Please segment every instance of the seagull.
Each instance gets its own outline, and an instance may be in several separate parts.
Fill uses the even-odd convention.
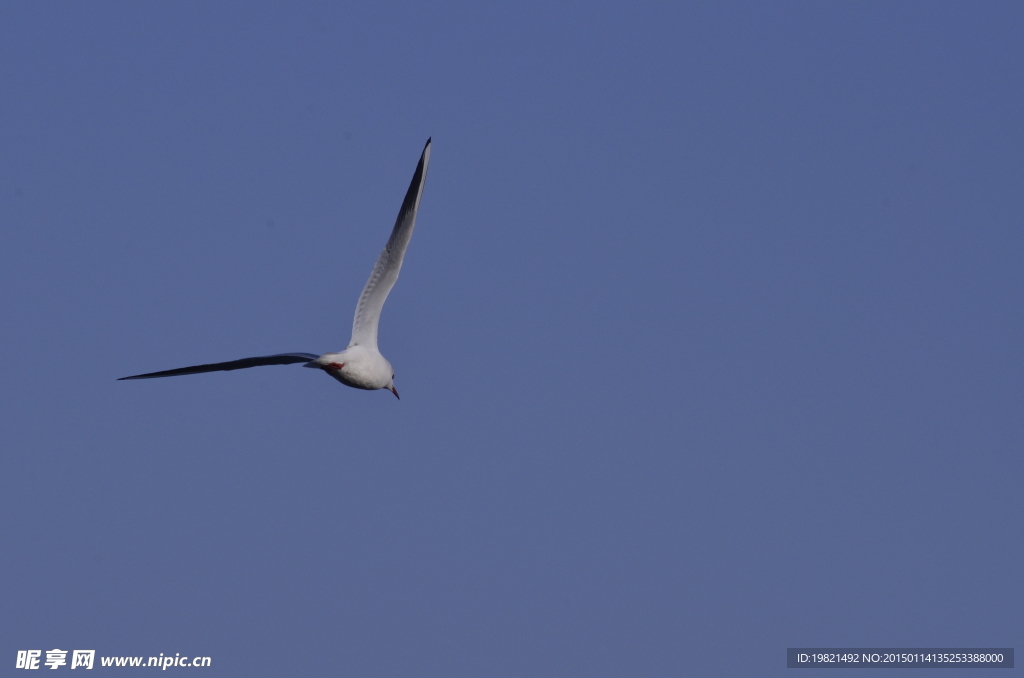
[[[347,386],[367,390],[387,389],[399,398],[394,382],[394,373],[391,363],[379,352],[377,343],[379,319],[385,301],[398,278],[406,250],[412,235],[425,181],[429,161],[431,140],[427,140],[388,242],[378,258],[371,274],[357,302],[350,343],[344,351],[319,355],[308,353],[284,353],[188,367],[125,377],[117,380],[146,379],[241,369],[260,366],[304,363],[304,367],[320,369]]]

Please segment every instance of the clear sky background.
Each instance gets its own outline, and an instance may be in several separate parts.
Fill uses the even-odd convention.
[[[1024,646],[1022,516],[1024,228],[1024,10],[1019,3],[372,3],[302,3],[6,3],[0,13],[0,559],[0,667],[12,673],[17,649],[95,649],[99,655],[209,655],[208,676],[782,676],[788,646]],[[348,342],[355,301],[386,239],[427,136],[435,142],[417,229],[381,323],[381,349],[394,365],[401,397],[346,388],[322,374],[292,366],[136,382],[115,382],[120,376],[276,352],[341,350]]]

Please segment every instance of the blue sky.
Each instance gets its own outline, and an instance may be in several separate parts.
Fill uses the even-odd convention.
[[[30,3],[6,5],[0,25],[0,341],[5,355],[0,400],[0,666],[12,667],[17,649],[95,649],[98,655],[209,655],[204,675],[517,676],[784,675],[787,646],[1019,646],[1022,632],[1022,261],[1024,197],[1024,12],[1018,3],[378,3],[370,7],[309,3]],[[381,322],[381,344],[402,395],[356,391],[298,365],[119,384],[118,376],[257,355],[344,349],[356,299],[393,222],[424,141],[433,136],[432,160],[415,236]]]

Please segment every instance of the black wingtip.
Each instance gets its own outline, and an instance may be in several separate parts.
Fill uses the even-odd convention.
[[[299,363],[307,363],[316,359],[318,355],[307,353],[286,353],[248,358],[220,363],[207,364],[131,376],[117,379],[125,380],[145,379],[187,375],[220,371],[229,371],[261,366],[276,365],[285,365]]]

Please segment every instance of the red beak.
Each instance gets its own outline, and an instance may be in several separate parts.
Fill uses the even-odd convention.
[[[390,390],[395,396],[396,398],[400,399],[399,395],[396,388],[393,385]]]

